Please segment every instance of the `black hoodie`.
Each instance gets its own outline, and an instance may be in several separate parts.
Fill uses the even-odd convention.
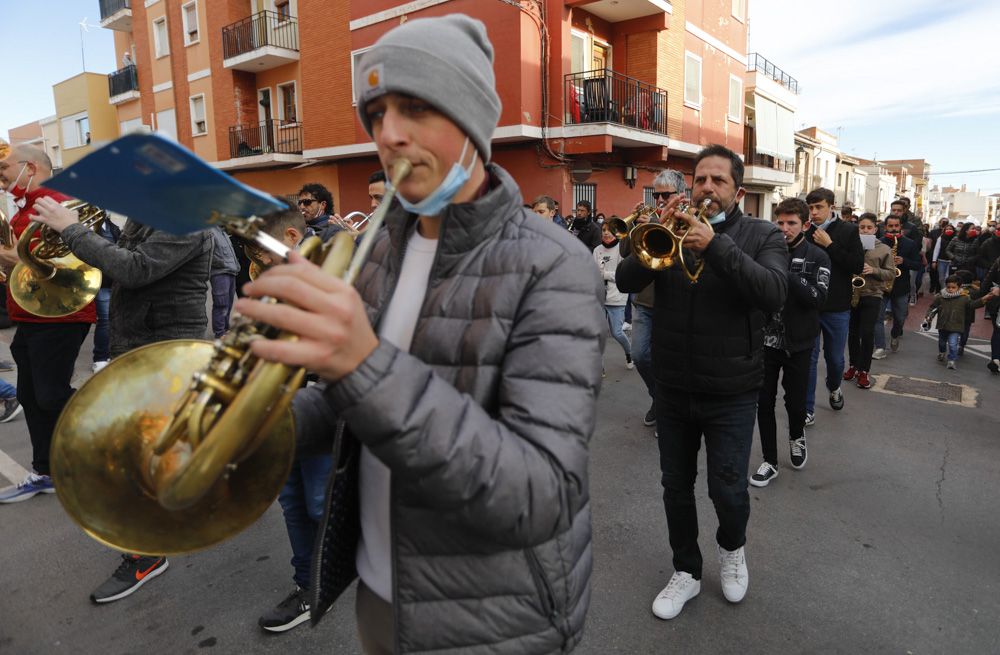
[[[851,285],[851,276],[861,274],[864,263],[864,251],[856,225],[832,217],[827,222],[826,230],[833,242],[824,249],[830,260],[831,266],[831,277],[826,301],[820,308],[820,312],[837,312],[850,311],[853,289]],[[814,244],[814,234],[818,228],[814,224],[807,233],[807,239]]]

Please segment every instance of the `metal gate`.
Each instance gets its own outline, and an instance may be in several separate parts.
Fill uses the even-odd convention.
[[[573,206],[568,215],[572,216],[578,203],[585,200],[589,202],[591,206],[592,215],[596,215],[598,212],[596,198],[596,183],[574,183],[573,188]]]

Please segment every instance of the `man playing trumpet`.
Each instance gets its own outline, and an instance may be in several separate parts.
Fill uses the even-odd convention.
[[[236,309],[245,315],[299,335],[298,341],[254,341],[257,356],[316,371],[329,384],[301,390],[293,403],[300,448],[333,438],[339,418],[360,445],[360,531],[355,560],[360,577],[356,607],[361,644],[366,653],[484,650],[500,653],[547,653],[571,650],[580,640],[588,603],[591,566],[588,443],[594,429],[606,327],[601,309],[602,284],[589,253],[572,235],[528,211],[511,175],[490,161],[491,137],[501,113],[493,71],[493,49],[480,22],[456,15],[410,21],[385,34],[362,58],[357,68],[358,112],[391,182],[397,160],[412,161],[412,173],[396,185],[396,199],[353,288],[292,254],[289,264],[274,267],[248,286]],[[337,562],[324,549],[309,600],[320,598]],[[317,618],[332,601],[310,607]],[[275,297],[281,304],[265,304],[252,298]],[[322,532],[316,543],[327,545],[329,535]]]
[[[699,268],[693,256],[685,268],[679,264],[661,271],[649,270],[634,256],[625,257],[618,268],[616,281],[623,292],[637,293],[652,282],[655,286],[652,347],[655,381],[655,408],[664,503],[675,574],[653,601],[652,612],[662,620],[677,617],[686,602],[700,593],[702,565],[694,489],[699,447],[704,436],[707,453],[709,491],[720,523],[716,536],[723,593],[730,602],[742,601],[749,581],[744,550],[750,508],[747,477],[759,389],[763,381],[763,330],[767,314],[780,310],[787,294],[788,249],[776,226],[743,215],[738,203],[745,193],[742,184],[744,165],[737,154],[721,146],[708,146],[696,156],[692,201],[701,208],[707,199],[707,223],[677,210],[683,198],[672,196],[661,213],[661,222],[681,225],[683,249],[699,257],[704,266],[696,283],[686,274]]]

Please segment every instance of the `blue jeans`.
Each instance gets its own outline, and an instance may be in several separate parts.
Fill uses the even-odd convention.
[[[938,345],[939,353],[945,353],[947,347],[947,360],[953,362],[957,360],[958,356],[959,343],[962,335],[962,332],[944,331],[938,331]]]
[[[708,489],[719,523],[715,540],[723,548],[732,552],[746,543],[746,529],[750,512],[747,474],[756,417],[758,394],[756,390],[733,395],[695,394],[657,387],[655,404],[663,497],[674,569],[690,573],[696,580],[701,578],[703,561],[698,542],[698,521],[694,489],[698,466],[698,455],[703,435],[705,439]]]
[[[7,381],[0,380],[0,400],[5,400],[16,397],[16,387],[6,382]]]
[[[937,272],[940,288],[946,288],[945,279],[949,276],[951,267],[951,260],[939,260],[937,262]]]
[[[622,328],[623,325],[625,306],[615,306],[605,305],[606,314],[611,335],[622,347],[627,357],[631,357],[629,341]]]
[[[884,316],[886,312],[891,311],[893,324],[890,333],[892,338],[897,338],[902,335],[905,322],[908,315],[909,307],[907,294],[893,298],[884,297],[882,303],[882,308],[876,320],[874,328],[875,332],[875,348],[885,349],[886,343],[884,324]]]
[[[230,316],[235,296],[235,288],[236,276],[228,274],[217,274],[211,276],[211,282],[213,303],[212,310],[212,323],[213,333],[216,338],[223,336],[229,329]]]
[[[655,380],[652,370],[652,356],[651,352],[653,309],[633,303],[633,315],[631,341],[632,358],[638,372],[646,386],[650,398],[654,397],[654,386]]]
[[[95,327],[93,347],[93,362],[110,360],[109,312],[111,292],[111,288],[101,288],[95,298],[97,319]]]
[[[281,491],[278,500],[282,508],[293,555],[291,561],[294,571],[293,579],[300,588],[306,589],[310,587],[312,555],[318,525],[323,516],[326,486],[332,467],[332,455],[325,454],[295,460],[288,479]]]
[[[829,391],[837,390],[841,385],[844,368],[844,352],[849,331],[850,317],[850,310],[841,312],[821,312],[819,316],[821,330],[821,334],[817,336],[811,359],[806,402],[806,410],[808,414],[813,414],[815,410],[815,395],[817,383],[817,366],[819,357],[821,340],[823,352],[826,364],[826,386]]]

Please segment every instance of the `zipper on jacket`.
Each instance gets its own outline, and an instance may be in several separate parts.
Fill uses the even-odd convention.
[[[554,591],[541,565],[533,548],[529,547],[524,550],[529,569],[536,586],[536,590],[542,605],[542,608],[550,622],[562,636],[566,636],[559,618],[559,613],[556,604]]]

